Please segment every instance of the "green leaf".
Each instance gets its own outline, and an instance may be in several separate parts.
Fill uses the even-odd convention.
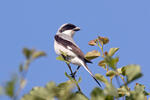
[[[119,60],[119,57],[112,58],[111,56],[106,56],[104,59],[104,60],[107,64],[108,66],[115,70],[116,70],[116,66]]]
[[[144,93],[138,93],[135,91],[130,91],[130,95],[126,96],[126,100],[146,100],[145,97]]]
[[[80,78],[79,76],[78,83],[80,83],[82,79],[81,76]]]
[[[118,97],[118,93],[117,90],[112,84],[108,83],[107,83],[105,88],[104,91],[104,92],[106,95]]]
[[[67,72],[65,72],[65,76],[69,78],[70,80],[74,80],[73,79],[69,74],[68,76]]]
[[[56,97],[60,100],[67,100],[67,99],[71,94],[72,89],[76,86],[75,85],[71,80],[67,80],[69,81],[62,83],[58,85],[58,91]]]
[[[92,40],[87,43],[92,46],[96,46],[97,45],[96,40]]]
[[[116,74],[116,72],[111,70],[110,70],[106,72],[106,76],[110,77],[114,77]]]
[[[5,89],[5,94],[10,97],[13,97],[15,93],[15,87],[17,80],[17,76],[15,75],[13,75],[12,79],[10,81],[6,82]]]
[[[118,48],[110,48],[109,53],[108,51],[108,56],[112,56],[120,49]]]
[[[44,56],[46,56],[46,53],[42,51],[37,51],[32,54],[32,58],[34,59]]]
[[[24,95],[21,99],[22,100],[47,100],[45,99],[35,96],[28,94]],[[52,100],[54,100],[53,98]]]
[[[31,49],[31,50],[27,48],[23,48],[23,54],[25,55],[26,59],[29,59],[32,55],[35,50],[33,49]]]
[[[63,57],[62,56],[58,56],[57,58],[56,56],[56,60],[65,61]]]
[[[109,40],[107,37],[104,37],[98,36],[98,41],[105,45],[106,44],[110,41]]]
[[[137,79],[141,77],[142,75],[141,70],[139,65],[126,65],[128,66],[124,66],[122,69],[123,75],[127,76],[127,83],[133,82],[132,81]]]
[[[0,97],[3,93],[3,88],[4,87],[0,86]]]
[[[71,63],[69,62],[62,57],[63,56],[59,56],[55,58],[57,59],[55,60],[59,60],[67,63],[67,64]]]
[[[141,84],[136,83],[136,85],[134,89],[136,93],[144,93],[145,91],[145,86]]]
[[[119,74],[122,74],[122,68],[118,68],[117,71]]]
[[[86,59],[91,60],[96,58],[100,56],[100,52],[99,52],[95,50],[92,51],[87,53],[85,56]]]
[[[126,88],[127,87],[123,86],[117,89],[118,91],[119,97],[126,96],[124,95],[129,95],[130,94]]]
[[[46,84],[46,88],[51,92],[54,92],[52,91],[56,88],[56,84],[54,82],[50,82]]]
[[[75,93],[74,93],[69,96],[66,100],[90,100],[88,98],[81,93],[79,92]],[[61,100],[62,100],[62,99],[61,98]]]
[[[32,95],[42,99],[46,99],[50,98],[50,94],[46,88],[40,87],[34,87],[32,91],[29,93]]]
[[[35,87],[31,90],[29,94],[24,95],[21,100],[54,100],[54,99],[56,95],[59,91],[54,82],[50,82],[45,86],[47,87]]]
[[[105,100],[114,100],[114,96],[107,95]]]
[[[108,81],[104,76],[99,74],[95,74],[95,77],[96,79],[101,81],[106,84],[107,82],[108,84]]]
[[[61,54],[66,57],[68,56],[67,53],[64,52],[60,50]]]
[[[69,78],[70,79],[72,83],[77,84],[81,81],[81,77],[80,76],[78,81],[77,81],[65,72],[65,76]]]
[[[55,83],[54,82],[51,82],[47,83],[45,87],[50,94],[49,94],[51,98],[54,98],[55,95],[56,97],[56,95],[59,91],[59,90]],[[49,99],[48,98],[48,100],[49,100]]]
[[[126,66],[123,66],[121,69],[122,76],[123,74],[125,77],[126,73],[125,70],[126,72]]]
[[[38,58],[44,56],[46,56],[46,53],[42,51],[36,51],[35,49],[31,49],[25,48],[23,50],[23,54],[25,55],[26,59],[30,59],[32,56],[33,59]]]
[[[143,75],[144,74],[140,73],[138,74],[132,78],[130,76],[130,80],[128,79],[127,85],[128,84],[133,81],[137,79],[142,77]]]
[[[105,94],[102,92],[104,91],[99,88],[94,88],[91,93],[91,100],[105,100]]]
[[[50,94],[47,89],[42,87],[34,87],[30,92],[29,94],[24,95],[22,99],[20,100],[50,100],[50,99],[54,100],[54,95],[53,97],[51,92]]]
[[[70,79],[72,83],[77,84],[78,84],[78,81],[77,81],[65,72],[65,76],[69,78]],[[79,79],[79,81],[80,81],[80,80]]]
[[[19,68],[19,72],[22,72],[24,68],[23,69],[23,64],[20,64]]]
[[[105,69],[106,69],[106,62],[103,60],[99,62],[98,65]]]

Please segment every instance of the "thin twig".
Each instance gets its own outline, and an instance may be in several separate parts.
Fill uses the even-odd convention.
[[[117,66],[115,71],[117,72],[117,75],[115,76],[117,83],[119,87],[119,89],[121,85],[118,77],[120,74],[117,69]]]
[[[22,71],[21,74],[20,81],[18,89],[15,94],[13,98],[13,100],[18,100],[18,97],[20,93],[23,89],[25,87],[22,87],[22,82],[21,81],[25,80],[26,76],[28,72],[30,63],[31,63],[32,59],[28,60],[26,60],[24,67],[23,73]]]
[[[73,72],[71,68],[70,64],[66,63],[72,75],[73,75]]]
[[[120,75],[119,75],[121,79],[122,79],[126,89],[128,90],[126,91],[130,91],[128,87],[126,81],[125,83],[124,77],[123,77]]]
[[[74,76],[75,76],[75,75],[79,69],[80,67],[79,65],[74,73],[73,72]]]
[[[79,85],[78,84],[75,78],[75,77],[72,78],[76,81],[76,85],[78,89],[78,91],[82,93],[82,92]],[[66,63],[69,69],[70,69],[71,75],[75,75],[74,74],[71,68],[70,64]]]

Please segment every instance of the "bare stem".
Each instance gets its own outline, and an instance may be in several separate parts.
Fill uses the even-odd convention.
[[[108,64],[106,67],[108,68],[106,70],[108,73],[109,69]]]
[[[126,89],[129,91],[129,89],[124,79],[124,77],[122,77],[119,73],[120,78],[122,79]]]
[[[24,81],[28,72],[29,66],[32,60],[33,59],[27,59],[25,63],[23,72],[21,72],[20,82],[19,85],[18,89],[15,94],[13,98],[13,100],[17,100],[20,93],[23,89],[24,88],[23,84],[24,85],[23,81]]]
[[[76,85],[78,89],[78,91],[82,93],[82,92],[79,85],[78,84],[75,78],[75,77],[72,78],[76,81]],[[69,69],[70,69],[71,75],[75,75],[74,74],[71,68],[70,64],[66,63]]]
[[[98,47],[101,49],[102,55],[103,59],[104,58],[104,54],[103,47],[103,43],[101,43],[98,39],[97,45],[98,43]],[[100,46],[100,44],[101,44],[101,45]]]
[[[110,77],[110,82],[112,85],[112,77]]]
[[[72,75],[73,75],[73,72],[71,68],[70,64],[66,63]]]
[[[100,42],[101,46],[102,46],[101,48],[102,54],[103,59],[104,58],[104,54],[103,47],[103,43]]]

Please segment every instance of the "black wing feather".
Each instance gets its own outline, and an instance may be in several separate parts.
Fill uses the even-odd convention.
[[[71,42],[62,38],[58,35],[55,35],[55,39],[57,42],[58,43],[62,45],[63,45],[66,49],[68,45],[70,47],[73,49],[71,51],[73,52],[81,59],[86,63],[92,63],[92,62],[88,60],[84,57],[84,53],[75,45]]]

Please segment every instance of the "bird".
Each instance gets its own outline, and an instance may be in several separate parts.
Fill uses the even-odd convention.
[[[54,49],[57,55],[61,56],[66,60],[71,63],[78,66],[78,67],[74,74],[75,74],[80,67],[81,66],[83,66],[88,73],[90,74],[100,87],[101,87],[101,85],[98,80],[97,80],[93,74],[89,69],[87,65],[87,63],[92,63],[91,61],[87,60],[84,56],[84,54],[79,47],[75,42],[73,38],[73,37],[75,33],[76,32],[80,30],[80,28],[73,24],[69,23],[66,23],[62,25],[61,26],[58,30],[55,36],[54,37]],[[62,52],[66,54],[68,56],[64,56],[62,53]]]

